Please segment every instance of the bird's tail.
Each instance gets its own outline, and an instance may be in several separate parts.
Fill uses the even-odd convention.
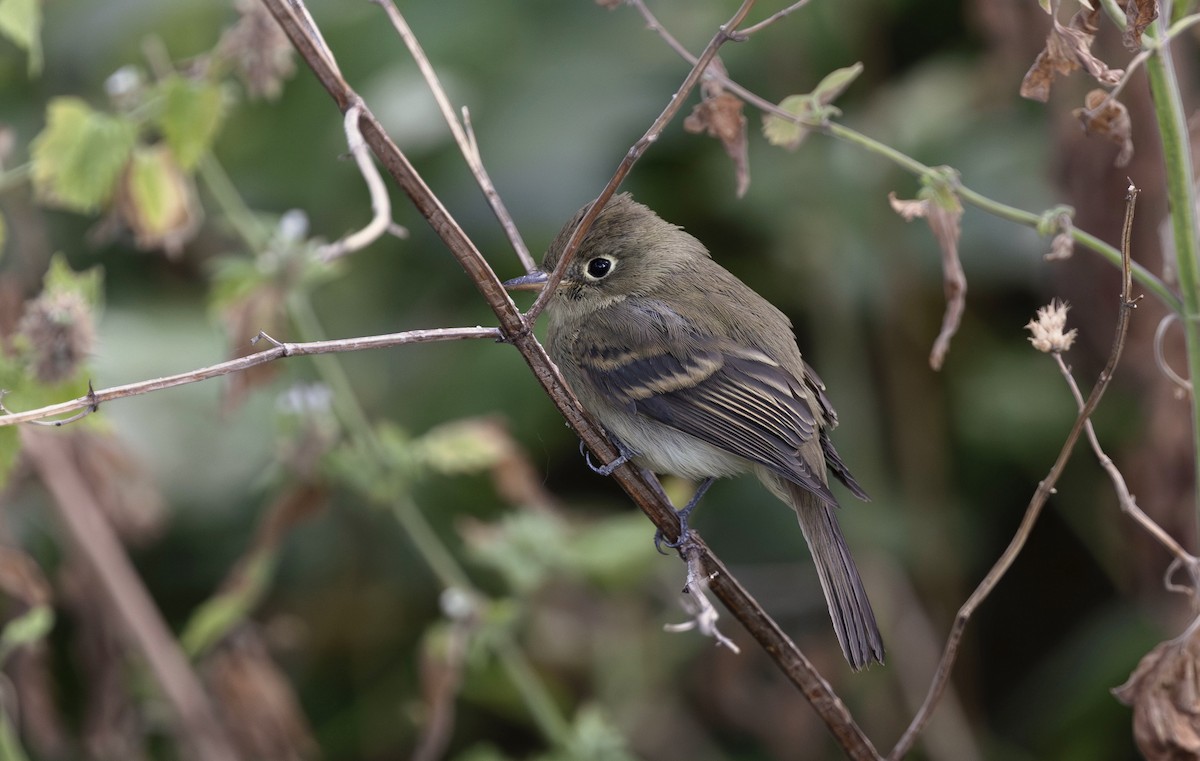
[[[814,560],[836,634],[848,662],[857,671],[873,661],[883,662],[884,649],[874,614],[855,564],[839,526],[835,512],[837,508],[801,486],[793,483],[786,483],[788,501],[795,511]]]

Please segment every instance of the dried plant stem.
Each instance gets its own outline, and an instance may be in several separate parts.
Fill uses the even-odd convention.
[[[499,339],[503,336],[497,328],[472,327],[468,328],[445,328],[408,331],[399,333],[300,343],[278,342],[263,333],[259,336],[272,344],[272,348],[251,355],[178,374],[99,390],[73,400],[26,411],[0,414],[0,426],[31,422],[98,406],[102,403],[188,384],[241,371],[286,357],[333,353],[392,347],[407,344],[472,339]]]
[[[1197,565],[1197,558],[1189,553],[1167,532],[1140,509],[1123,476],[1113,461],[1102,449],[1090,418],[1085,424],[1085,433],[1099,463],[1109,476],[1116,492],[1121,509],[1128,514],[1180,562],[1189,567]],[[1055,353],[1053,356],[1078,406],[1083,407],[1084,398],[1070,370],[1060,354]]]
[[[174,713],[180,737],[199,761],[235,761],[238,757],[197,676],[130,562],[92,493],[72,461],[63,434],[24,427],[21,431],[21,445],[48,490],[63,527],[105,596],[133,648],[141,654]]]
[[[1043,508],[1073,452],[1079,438],[1109,384],[1123,350],[1131,312],[1137,302],[1131,298],[1131,268],[1130,243],[1137,189],[1130,186],[1127,200],[1122,242],[1122,285],[1116,330],[1108,360],[1089,396],[1083,404],[1054,464],[1031,498],[1021,522],[1007,548],[957,613],[925,700],[889,756],[889,761],[898,761],[908,753],[939,703],[942,694],[948,685],[964,629],[976,609],[983,603],[1006,573],[1022,550]]]

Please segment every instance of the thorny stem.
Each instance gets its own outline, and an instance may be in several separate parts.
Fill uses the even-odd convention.
[[[1031,498],[1021,522],[1008,546],[957,613],[925,701],[888,757],[889,761],[898,761],[908,753],[935,710],[949,682],[963,632],[974,611],[983,603],[1006,573],[1022,550],[1043,508],[1073,452],[1079,438],[1110,382],[1124,347],[1131,313],[1136,304],[1131,295],[1132,274],[1130,246],[1136,198],[1139,191],[1131,185],[1127,198],[1122,240],[1122,268],[1123,278],[1117,324],[1108,360],[1080,411],[1052,467]]]

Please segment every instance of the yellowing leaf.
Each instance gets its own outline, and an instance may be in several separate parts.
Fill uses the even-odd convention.
[[[194,197],[190,182],[176,162],[173,154],[164,145],[135,149],[122,183],[118,209],[119,214],[132,231],[139,246],[143,248],[164,248],[169,255],[177,252],[196,230],[198,219]]]
[[[191,170],[209,148],[218,132],[225,113],[225,104],[220,86],[215,83],[193,81],[173,74],[162,82],[164,100],[157,121],[180,166],[185,170]]]
[[[809,128],[798,122],[789,120],[774,114],[768,114],[764,117],[763,128],[764,136],[771,144],[793,150],[799,146],[809,132]],[[801,122],[812,119],[814,111],[814,105],[811,97],[807,95],[791,95],[779,103],[779,108],[794,115]]]
[[[841,113],[830,104],[864,71],[861,61],[849,67],[838,69],[825,76],[810,94],[789,96],[779,103],[779,108],[796,116],[798,121],[793,121],[770,113],[764,117],[763,132],[766,139],[772,144],[793,150],[799,146],[812,128],[805,124],[815,125]]]
[[[47,109],[47,125],[31,144],[33,185],[40,200],[86,214],[95,211],[110,198],[136,140],[137,126],[130,120],[97,112],[80,99],[72,97],[63,97],[52,100]]]
[[[8,38],[17,46],[25,50],[28,55],[28,74],[32,77],[39,74],[43,63],[40,36],[42,17],[40,0],[0,0],[0,34]]]

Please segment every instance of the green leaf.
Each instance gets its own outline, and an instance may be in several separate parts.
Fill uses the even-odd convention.
[[[16,45],[28,53],[28,73],[31,78],[40,74],[43,62],[40,38],[42,15],[40,0],[0,0],[0,34],[8,38]]]
[[[7,224],[4,215],[0,212],[0,259],[3,259],[4,252],[7,233]]]
[[[818,104],[826,106],[833,102],[863,71],[863,64],[859,62],[851,66],[838,69],[825,76],[811,94]]]
[[[771,144],[793,150],[798,147],[810,130],[802,124],[788,120],[774,114],[768,114],[764,117],[763,128],[764,136]],[[779,103],[779,108],[794,115],[802,122],[811,120],[815,110],[812,98],[807,95],[791,95]]]
[[[186,226],[191,216],[189,194],[178,163],[173,153],[159,146],[135,148],[125,180],[126,193],[121,199],[129,204],[121,203],[123,214],[140,241],[147,240],[157,241]]]
[[[0,761],[28,761],[28,757],[20,743],[18,733],[14,727],[11,718],[6,711],[0,710]]]
[[[94,317],[98,317],[98,312],[103,305],[103,271],[100,265],[76,272],[72,269],[63,254],[57,253],[51,257],[46,274],[43,279],[43,294],[51,295],[76,294],[92,309]]]
[[[789,96],[779,103],[779,108],[796,116],[800,123],[770,113],[764,117],[763,128],[764,137],[772,144],[790,150],[796,149],[807,136],[812,127],[823,123],[829,118],[841,113],[830,104],[863,72],[863,66],[861,62],[851,66],[835,70],[822,79],[812,93]]]
[[[31,644],[44,638],[53,627],[55,618],[52,609],[45,605],[38,605],[31,608],[22,615],[12,620],[6,624],[0,634],[0,662],[4,661],[15,650],[21,646]]]
[[[209,149],[219,130],[225,114],[225,101],[220,84],[190,80],[177,75],[171,75],[162,82],[163,98],[162,108],[157,117],[157,123],[180,166],[185,170],[191,170]]]
[[[129,119],[97,112],[80,99],[73,97],[59,97],[50,102],[47,111],[47,125],[32,142],[32,179],[36,193],[41,200],[78,212],[89,213],[98,209],[110,198],[133,149],[137,135],[137,126]]]
[[[7,485],[18,455],[20,448],[17,426],[11,425],[0,428],[0,492],[3,492]]]
[[[191,616],[180,638],[181,644],[190,657],[195,658],[220,642],[234,627],[248,616],[262,597],[270,581],[277,562],[277,554],[273,552],[257,552],[243,567],[237,583],[206,600]]]

